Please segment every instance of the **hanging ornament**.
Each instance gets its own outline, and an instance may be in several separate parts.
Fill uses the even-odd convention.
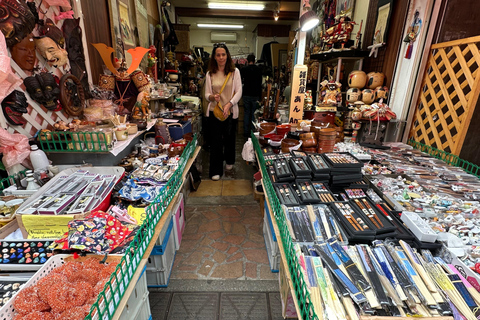
[[[419,18],[420,14],[418,10],[416,10],[411,24],[407,31],[407,34],[403,41],[408,43],[407,49],[405,57],[406,59],[410,59],[412,54],[414,42],[415,42],[417,38],[421,28],[422,22],[423,21]]]

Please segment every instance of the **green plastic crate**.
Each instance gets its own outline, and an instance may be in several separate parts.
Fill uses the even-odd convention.
[[[65,131],[63,132],[40,132],[39,136],[40,148],[46,152],[109,152],[109,146],[104,132],[73,132]]]

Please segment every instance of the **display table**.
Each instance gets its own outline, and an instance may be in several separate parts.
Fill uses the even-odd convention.
[[[192,156],[187,162],[184,168],[181,180],[182,181],[177,190],[175,194],[171,200],[169,205],[164,212],[164,213],[155,227],[155,231],[153,236],[148,244],[147,248],[127,288],[123,297],[119,303],[116,309],[115,313],[111,319],[119,319],[124,309],[129,298],[135,287],[137,282],[141,275],[155,244],[156,241],[160,233],[163,228],[168,216],[173,208],[177,198],[178,198],[183,185],[185,181],[187,175],[192,165],[199,153],[201,148],[197,146]]]

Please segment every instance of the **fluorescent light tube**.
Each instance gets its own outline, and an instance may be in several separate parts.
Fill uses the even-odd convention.
[[[237,25],[219,24],[205,24],[199,23],[198,22],[197,27],[202,28],[217,28],[234,29],[243,29],[244,26],[242,25]]]
[[[207,4],[210,9],[219,9],[240,10],[251,10],[260,11],[264,9],[265,5],[264,4],[260,4],[238,3],[219,3],[211,2]]]

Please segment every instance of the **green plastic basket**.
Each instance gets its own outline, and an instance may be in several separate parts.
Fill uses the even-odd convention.
[[[302,319],[319,319],[313,307],[308,289],[302,273],[300,265],[295,252],[293,242],[287,226],[285,214],[270,179],[266,178],[262,180],[265,187],[264,191],[269,202],[280,232],[280,236],[283,246],[295,292],[296,298],[300,309],[301,315],[297,315]],[[259,165],[262,171],[262,177],[269,177],[269,176],[266,170],[265,160],[261,151],[261,148],[257,139],[252,132],[251,136],[253,144],[259,160]]]
[[[46,152],[109,152],[106,136],[104,132],[70,132],[66,131],[64,132],[40,132],[39,136],[40,148]]]
[[[102,292],[98,295],[97,300],[92,306],[86,320],[107,320],[112,318],[129,285],[131,280],[137,269],[155,232],[155,228],[157,224],[174,197],[183,182],[182,177],[184,167],[179,165],[177,169],[165,186],[159,193],[152,203],[146,209],[146,219],[127,249],[125,255],[120,262],[106,284]],[[185,163],[193,154],[197,141],[197,136],[195,135],[193,140],[188,144],[183,153],[179,162]]]

